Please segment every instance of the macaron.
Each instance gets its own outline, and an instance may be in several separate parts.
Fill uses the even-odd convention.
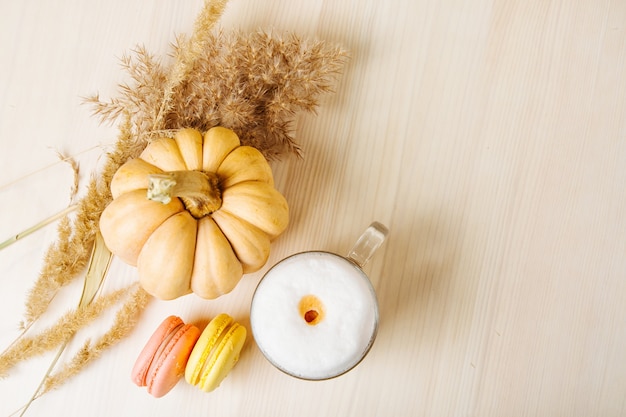
[[[197,387],[206,392],[210,392],[219,386],[222,381],[236,364],[246,339],[247,329],[236,322],[228,314],[220,314],[211,320],[198,340],[189,358],[185,372],[185,378],[188,383]]]
[[[141,387],[147,387],[148,393],[157,398],[167,394],[178,382],[184,374],[187,362],[196,342],[200,336],[200,330],[193,325],[185,324],[181,318],[176,316],[169,316],[163,321],[150,338],[138,357],[132,370],[131,377],[134,383]]]

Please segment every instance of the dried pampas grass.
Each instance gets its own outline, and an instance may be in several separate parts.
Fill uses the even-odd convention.
[[[10,369],[17,363],[23,360],[42,354],[55,348],[62,344],[79,330],[99,317],[105,309],[117,303],[126,293],[128,289],[124,288],[105,295],[98,298],[88,305],[71,310],[60,317],[60,319],[52,326],[33,337],[22,337],[5,352],[0,363],[0,377],[5,376]]]
[[[142,311],[149,301],[149,296],[137,283],[119,291],[127,297],[127,301],[123,304],[122,308],[118,310],[112,327],[101,337],[94,344],[89,340],[86,341],[78,352],[71,361],[63,366],[61,370],[56,373],[49,376],[45,379],[41,395],[53,389],[62,385],[66,380],[80,372],[85,366],[93,360],[99,357],[103,351],[112,346],[130,333],[139,319],[138,312]],[[117,291],[107,298],[112,299],[116,299]]]
[[[176,77],[174,86],[166,68],[143,48],[136,49],[134,56],[125,56],[122,61],[124,69],[129,72],[133,85],[121,85],[121,96],[104,102],[96,95],[87,100],[94,105],[94,112],[104,122],[115,122],[124,111],[130,111],[134,134],[139,138],[192,126],[201,131],[220,125],[235,130],[243,144],[256,147],[269,159],[277,159],[290,153],[299,154],[300,150],[292,134],[292,123],[298,111],[314,112],[323,93],[330,92],[346,58],[346,52],[339,47],[328,45],[321,41],[302,40],[295,34],[280,35],[273,32],[260,31],[252,33],[232,32],[207,33],[202,48],[191,63],[183,66],[189,70],[184,78]],[[189,60],[185,40],[179,38],[173,54],[184,62]],[[164,91],[172,93],[164,109],[158,106]]]
[[[280,35],[274,32],[260,31],[252,33],[211,31],[226,6],[226,0],[207,0],[197,19],[191,37],[179,36],[173,46],[172,63],[166,64],[142,47],[123,57],[120,63],[131,79],[120,87],[119,96],[104,101],[97,94],[85,100],[93,107],[94,114],[104,123],[116,123],[119,127],[119,137],[101,172],[91,178],[86,195],[78,204],[75,217],[63,219],[58,226],[58,238],[45,255],[43,268],[28,296],[23,326],[26,331],[46,311],[51,300],[60,289],[83,274],[95,250],[101,259],[110,259],[110,251],[97,246],[98,222],[102,211],[111,200],[110,182],[117,169],[130,158],[136,157],[155,136],[172,135],[180,128],[192,127],[202,131],[218,125],[234,130],[244,144],[256,147],[271,161],[290,154],[300,155],[300,149],[293,136],[293,122],[298,111],[314,112],[322,94],[329,92],[346,59],[345,50],[319,41],[304,40],[293,34]],[[71,336],[108,307],[127,297],[126,303],[120,308],[110,331],[94,344],[88,341],[73,359],[55,374],[51,374],[56,358],[32,400],[58,386],[131,331],[150,297],[140,288],[136,286],[100,296],[93,301],[81,299],[78,309],[60,318],[56,325],[36,336],[30,337],[23,335],[0,355],[0,374],[4,374],[19,361],[61,345],[60,353]],[[100,274],[86,274],[84,288],[98,289],[107,269]]]

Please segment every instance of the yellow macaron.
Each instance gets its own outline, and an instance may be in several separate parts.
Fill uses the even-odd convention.
[[[210,321],[202,333],[189,357],[185,370],[185,378],[187,382],[198,387],[205,392],[209,392],[217,388],[237,362],[241,351],[245,343],[247,331],[244,327],[235,322],[233,318],[226,314],[220,314]]]

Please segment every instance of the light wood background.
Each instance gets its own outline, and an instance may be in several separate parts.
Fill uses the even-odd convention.
[[[296,134],[305,154],[304,160],[290,159],[274,165],[277,185],[291,204],[290,228],[274,244],[269,266],[285,256],[304,249],[323,249],[345,253],[368,223],[376,219],[391,228],[390,238],[366,268],[377,290],[382,314],[378,338],[367,359],[347,375],[325,382],[305,382],[288,377],[268,365],[250,337],[238,365],[217,391],[206,395],[182,382],[167,396],[157,401],[130,382],[129,372],[146,339],[168,313],[200,325],[221,312],[227,312],[248,326],[249,300],[263,271],[246,277],[233,293],[212,302],[190,296],[171,302],[151,302],[134,333],[67,384],[33,403],[27,415],[104,416],[568,416],[626,416],[626,2],[610,0],[266,0],[232,0],[220,24],[224,30],[270,28],[343,45],[352,55],[334,94],[325,97],[317,115],[299,115]],[[100,126],[80,98],[96,92],[109,98],[125,75],[117,58],[140,43],[165,59],[176,33],[189,32],[201,0],[1,1],[0,6],[0,241],[67,206],[72,182],[71,168],[58,160],[57,151],[80,161],[81,191],[117,135],[115,126]],[[0,252],[0,349],[16,337],[26,294],[35,279],[45,250],[56,235],[52,225]],[[21,364],[0,382],[0,415],[8,415],[29,399],[52,358],[51,354]],[[79,282],[57,298],[41,328],[79,300]],[[134,270],[115,260],[105,290],[136,279]],[[67,347],[72,354],[86,337],[109,328],[105,317]]]

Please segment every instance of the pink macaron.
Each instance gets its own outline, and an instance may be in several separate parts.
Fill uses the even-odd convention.
[[[136,385],[147,388],[148,393],[157,398],[167,394],[178,382],[184,374],[186,365],[193,348],[201,333],[197,327],[184,323],[180,317],[174,316],[169,316],[161,324],[150,338],[138,357],[131,373],[131,378]]]

